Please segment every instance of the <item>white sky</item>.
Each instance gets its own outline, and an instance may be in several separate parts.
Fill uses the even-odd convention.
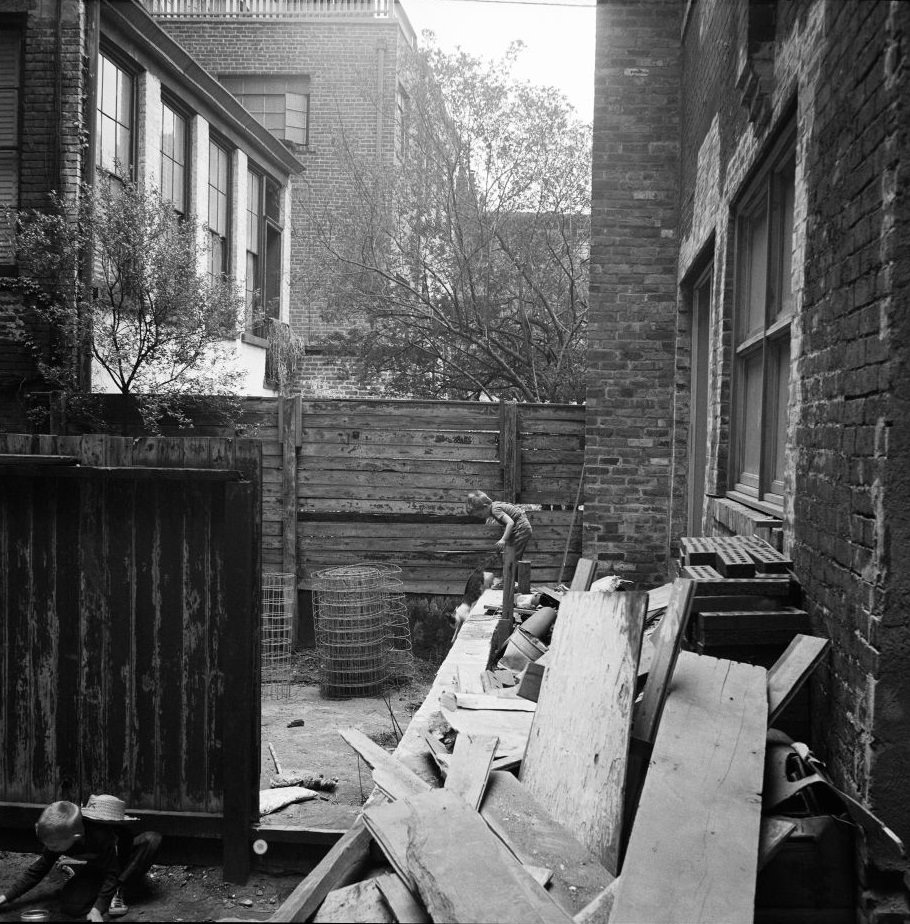
[[[459,45],[469,53],[485,57],[499,58],[512,40],[521,39],[526,46],[516,65],[515,74],[534,83],[559,87],[577,109],[580,119],[592,121],[595,23],[595,0],[559,0],[555,3],[530,0],[400,0],[418,36],[425,28],[435,32],[440,46],[448,51]]]

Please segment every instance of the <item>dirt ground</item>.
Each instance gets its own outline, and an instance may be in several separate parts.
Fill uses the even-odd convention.
[[[294,680],[287,698],[263,698],[262,712],[261,788],[267,788],[275,769],[267,745],[271,741],[285,775],[298,769],[340,779],[336,790],[318,799],[291,806],[262,818],[261,824],[336,830],[347,829],[371,790],[370,774],[337,732],[346,726],[359,729],[390,750],[429,691],[436,668],[427,662],[417,661],[415,682],[388,691],[385,697],[329,700],[320,697],[313,652],[305,650],[296,654]],[[223,882],[220,867],[182,866],[153,866],[148,897],[133,903],[123,921],[212,921],[227,917],[261,921],[270,915],[304,878],[299,871],[255,871],[245,886]],[[36,888],[9,907],[0,905],[0,922],[18,921],[25,910],[41,907],[51,911],[51,920],[71,920],[58,912],[55,894],[66,879],[56,869]],[[0,851],[0,892],[27,867],[35,855]],[[294,720],[303,720],[303,726],[287,727]]]

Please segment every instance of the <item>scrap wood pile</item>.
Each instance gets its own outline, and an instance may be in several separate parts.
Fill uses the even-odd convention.
[[[695,580],[678,579],[653,637],[643,686],[639,674],[648,596],[637,592],[568,591],[563,595],[536,702],[519,696],[501,669],[486,672],[486,692],[452,688],[440,692],[436,730],[426,735],[426,767],[394,756],[354,729],[342,733],[347,742],[371,768],[376,790],[358,820],[272,917],[272,921],[612,922],[733,922],[754,920],[757,874],[798,826],[783,813],[805,785],[771,785],[771,801],[762,799],[769,728],[822,657],[827,641],[798,634],[772,669],[681,650],[696,589]],[[772,733],[778,755],[798,754],[812,786],[832,788],[811,753]],[[855,820],[883,830],[871,815],[846,800]]]

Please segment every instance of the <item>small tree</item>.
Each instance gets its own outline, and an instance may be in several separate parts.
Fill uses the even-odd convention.
[[[171,205],[156,191],[129,182],[102,181],[95,189],[83,185],[77,207],[54,195],[49,211],[24,210],[13,217],[21,276],[3,283],[21,293],[31,314],[20,320],[17,335],[33,348],[40,372],[48,383],[70,397],[79,395],[79,362],[89,352],[94,362],[95,383],[104,386],[105,377],[124,398],[134,398],[146,426],[156,433],[165,415],[189,424],[185,411],[188,402],[203,400],[218,408],[229,422],[236,422],[241,412],[238,391],[244,372],[236,363],[235,343],[244,322],[244,299],[226,279],[212,279],[200,271],[203,241],[198,224],[178,218]],[[80,269],[89,253],[94,269],[91,286],[86,285]]]
[[[358,355],[365,375],[384,382],[392,393],[433,397],[495,397],[542,402],[584,400],[590,221],[590,127],[580,122],[560,91],[518,81],[511,72],[521,44],[516,43],[501,62],[487,62],[462,52],[448,54],[432,46],[416,56],[408,85],[407,148],[392,172],[354,139],[338,138],[339,156],[353,183],[347,202],[308,216],[327,257],[323,274],[330,317],[351,324],[347,332],[336,337],[341,347]]]

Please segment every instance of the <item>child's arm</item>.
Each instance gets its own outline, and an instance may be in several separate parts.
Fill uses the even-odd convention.
[[[496,518],[498,522],[505,523],[505,527],[502,536],[496,545],[498,551],[502,552],[510,537],[514,527],[514,522],[512,518],[502,510]]]

